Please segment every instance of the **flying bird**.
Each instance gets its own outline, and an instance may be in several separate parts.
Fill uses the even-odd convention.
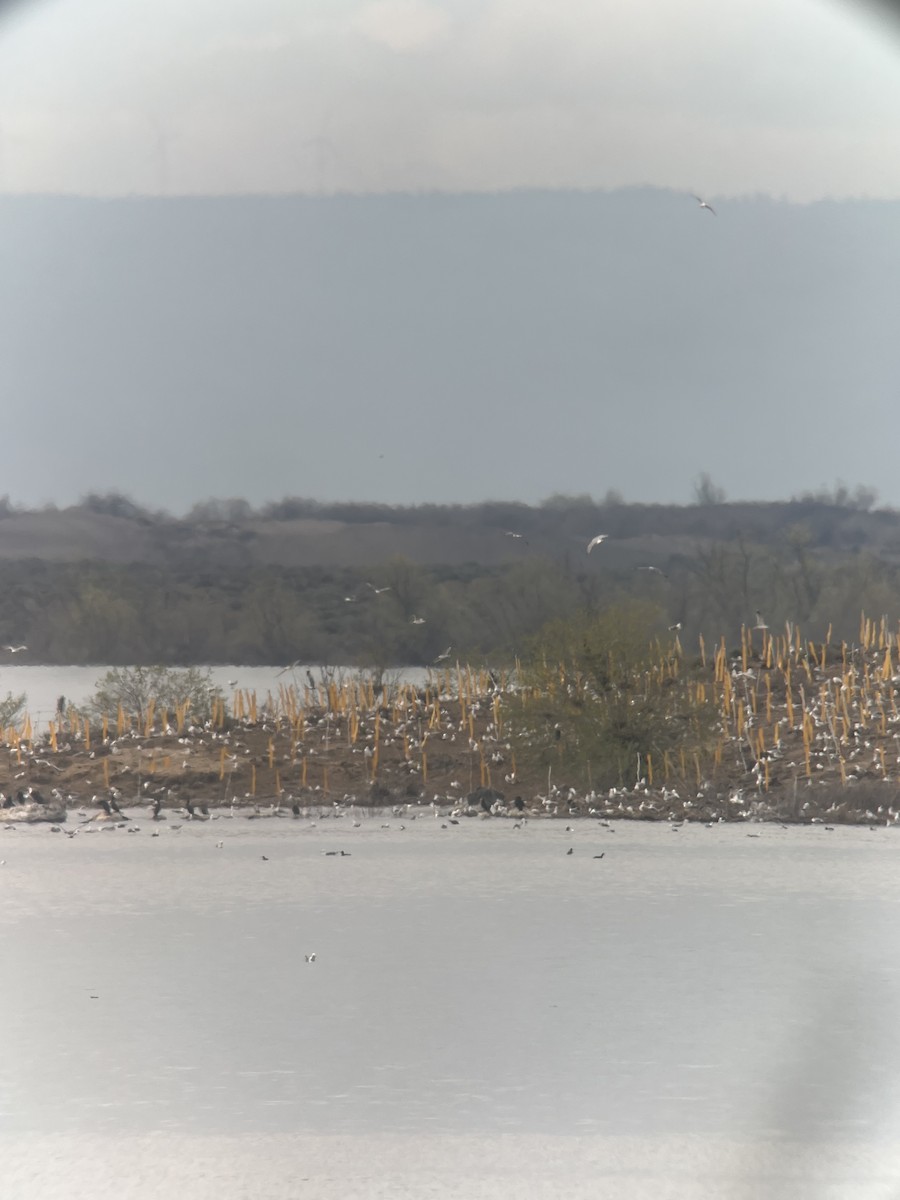
[[[641,565],[634,568],[637,570],[660,574],[664,579],[669,577],[658,567],[651,565]]]
[[[701,209],[706,209],[715,216],[716,214],[712,206],[705,201],[700,197],[692,194],[692,196],[698,203]]]
[[[435,665],[442,662],[447,660],[449,657],[453,646],[448,646],[446,650],[442,654],[438,655],[434,661]]]
[[[392,590],[390,586],[380,587],[382,588],[377,587],[373,584],[367,581],[366,586],[370,588],[376,596],[388,591]]]
[[[526,546],[530,544],[523,534],[512,531],[504,530],[503,535],[516,540],[522,540]]]
[[[590,541],[587,547],[587,552],[590,553],[595,546],[599,545],[608,538],[608,534],[598,534]]]
[[[756,618],[756,622],[755,629],[767,630],[768,628],[760,611],[758,609],[755,614]]]
[[[312,952],[311,954],[306,954],[305,959],[306,963],[312,963],[316,961],[316,953]]]
[[[6,645],[5,648],[9,653],[15,654],[24,651],[28,649],[27,645],[21,644],[16,646],[10,645]]]
[[[411,619],[411,624],[416,625],[420,625],[426,623],[425,619],[414,615]]]

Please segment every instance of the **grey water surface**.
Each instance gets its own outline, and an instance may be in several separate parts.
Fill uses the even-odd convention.
[[[900,990],[900,833],[884,828],[681,827],[555,821],[465,820],[450,826],[425,811],[415,820],[383,813],[314,820],[221,818],[207,823],[134,821],[140,832],[84,826],[72,840],[43,826],[0,830],[0,1193],[35,1200],[54,1197],[159,1195],[160,1158],[181,1200],[262,1196],[703,1196],[900,1196],[900,1162],[892,1137],[900,1103],[900,1040],[894,1035]]]

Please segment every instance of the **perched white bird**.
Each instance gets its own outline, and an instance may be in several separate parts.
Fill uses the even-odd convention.
[[[608,534],[598,534],[590,541],[587,547],[587,552],[590,553],[595,546],[599,545],[608,538]]]
[[[765,630],[769,629],[760,611],[758,609],[755,614],[756,618],[756,623],[755,628]]]
[[[420,625],[426,623],[425,619],[414,615],[411,619],[411,623],[414,625]]]
[[[700,208],[708,210],[713,215],[717,215],[713,207],[706,202],[700,197],[692,194],[692,196],[699,204]]]

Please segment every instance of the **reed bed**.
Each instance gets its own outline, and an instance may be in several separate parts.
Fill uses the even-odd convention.
[[[1,735],[7,758],[0,785],[5,793],[29,787],[56,788],[71,804],[84,803],[113,788],[130,803],[156,797],[173,808],[187,801],[271,807],[348,804],[456,805],[463,811],[658,819],[892,822],[898,819],[900,776],[900,627],[861,615],[858,642],[807,639],[795,624],[778,631],[747,626],[730,650],[724,639],[685,650],[677,635],[655,642],[638,667],[611,663],[600,687],[595,663],[541,661],[494,672],[462,663],[432,672],[423,688],[401,683],[378,688],[373,677],[323,678],[314,686],[285,685],[263,696],[239,688],[227,700],[217,696],[201,719],[184,703],[167,708],[152,702],[140,714],[119,709],[93,721],[69,708],[38,738],[28,717]]]

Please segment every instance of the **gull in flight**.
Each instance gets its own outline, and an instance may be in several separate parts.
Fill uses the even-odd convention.
[[[650,572],[660,574],[664,579],[669,577],[658,567],[651,565],[642,565],[636,567],[635,570]]]
[[[392,590],[390,586],[387,586],[379,588],[373,584],[367,581],[366,585],[372,590],[375,595],[378,595],[388,591]]]
[[[447,660],[449,657],[453,646],[448,646],[446,650],[442,654],[438,655],[434,662],[435,665],[442,662]]]
[[[594,547],[601,544],[608,538],[608,534],[598,534],[590,541],[587,547],[587,552],[590,553]]]
[[[426,623],[425,619],[414,615],[411,619],[411,624],[416,625],[420,625]]]
[[[10,645],[6,645],[5,648],[9,653],[15,654],[24,651],[28,649],[27,645],[21,644],[16,646]]]
[[[713,216],[717,215],[713,207],[700,197],[692,194],[692,196],[698,203],[701,209],[707,209]]]
[[[315,962],[316,958],[316,953],[312,952],[311,954],[305,954],[305,963],[311,963]]]
[[[529,545],[528,541],[522,533],[516,533],[518,532],[503,530],[504,536],[506,536],[518,540],[523,540],[524,544]]]

